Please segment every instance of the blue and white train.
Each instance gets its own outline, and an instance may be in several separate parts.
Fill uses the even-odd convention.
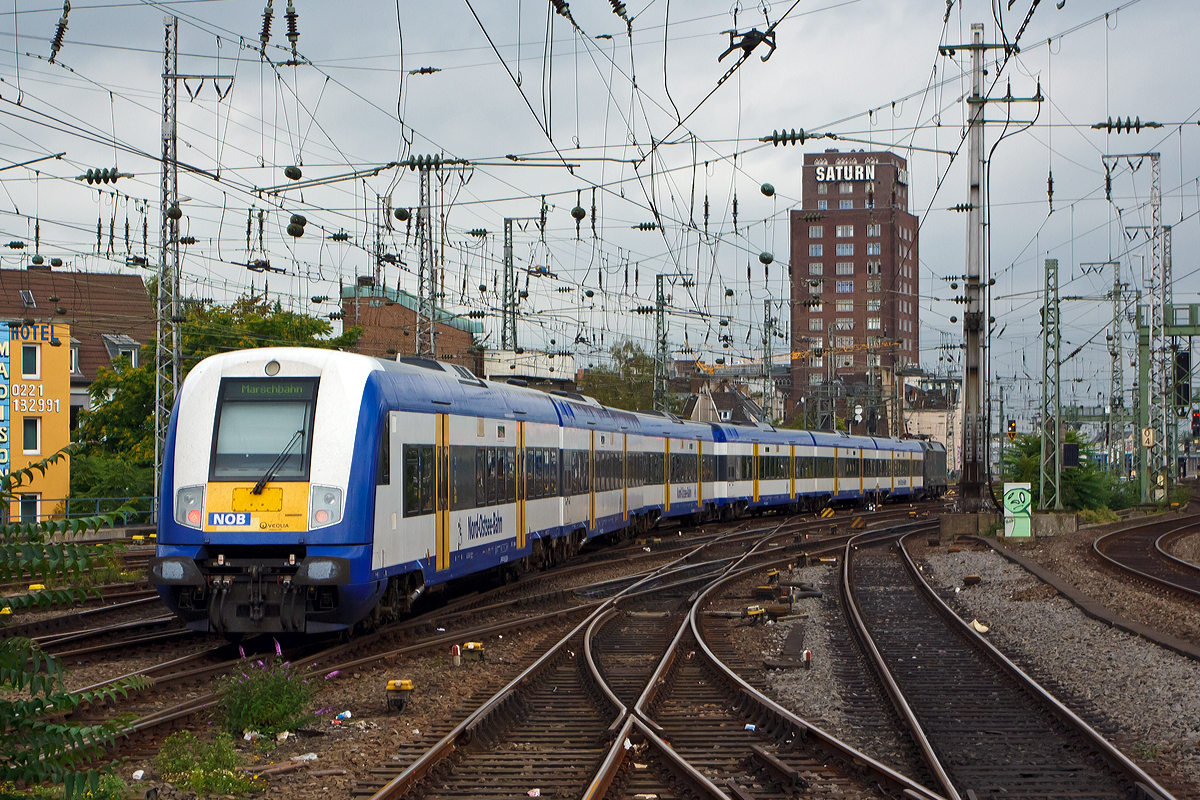
[[[667,517],[728,518],[770,510],[793,511],[839,503],[938,496],[945,491],[945,449],[919,441],[685,421],[670,416],[614,410],[581,395],[482,380],[464,368],[419,358],[383,359],[319,349],[273,348],[226,353],[206,359],[191,371],[179,392],[164,451],[157,553],[149,573],[163,600],[190,628],[234,635],[273,632],[320,633],[376,624],[405,612],[422,592],[452,580],[490,571],[518,572],[559,562],[595,536],[643,532]]]

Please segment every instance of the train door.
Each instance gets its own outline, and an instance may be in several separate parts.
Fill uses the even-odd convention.
[[[449,488],[451,479],[449,465],[449,414],[436,414],[435,489],[436,535],[436,570],[440,572],[449,568],[450,564],[449,551]]]
[[[752,492],[753,502],[758,503],[760,496],[759,473],[759,444],[754,442],[753,446],[751,467],[753,484]]]
[[[697,440],[697,489],[698,507],[702,509],[704,496],[703,491],[704,472],[703,469],[703,440]]]
[[[834,467],[833,471],[834,485],[833,497],[836,498],[840,488],[840,448],[834,447]]]
[[[596,466],[595,431],[589,431],[589,526],[590,530],[596,530]]]
[[[858,455],[858,487],[860,495],[864,494],[865,490],[865,480],[864,476],[865,470],[865,464],[863,463],[866,458],[866,453],[865,449],[860,448]]]
[[[789,497],[794,500],[796,497],[796,470],[795,466],[796,448],[794,444],[789,446],[788,467],[789,487]]]
[[[671,487],[672,469],[671,458],[670,437],[664,438],[664,468],[663,472],[664,486],[664,514],[670,511],[671,499]]]
[[[629,515],[628,487],[629,481],[628,437],[628,434],[622,434],[622,481],[621,485],[622,495],[622,506],[623,520],[628,521]]]
[[[517,431],[516,478],[517,550],[523,550],[526,544],[527,529],[526,508],[526,491],[527,487],[525,443],[525,421],[518,421]]]

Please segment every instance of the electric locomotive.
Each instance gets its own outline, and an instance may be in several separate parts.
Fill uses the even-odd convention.
[[[927,475],[929,449],[914,441],[685,421],[668,414],[614,410],[578,394],[481,380],[465,368],[420,358],[385,359],[307,348],[271,348],[218,354],[195,366],[180,389],[164,449],[157,552],[149,576],[165,603],[192,629],[236,635],[285,632],[317,633],[372,626],[401,614],[428,588],[491,571],[515,573],[560,562],[594,536],[642,533],[669,516],[703,519],[890,499],[915,499],[938,491]]]

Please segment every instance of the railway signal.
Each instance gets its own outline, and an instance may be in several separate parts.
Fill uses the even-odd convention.
[[[1014,441],[1017,435],[1016,425],[1016,421],[1010,418],[1007,423],[1007,434],[1009,441]]]

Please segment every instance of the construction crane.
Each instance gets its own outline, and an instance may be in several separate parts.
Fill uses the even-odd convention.
[[[815,348],[808,350],[794,350],[787,354],[789,361],[797,358],[810,357],[819,357],[825,355],[835,355],[866,350],[875,351],[897,347],[903,343],[899,340],[887,340],[874,344],[860,343],[848,346]],[[710,375],[715,373],[718,368],[727,367],[738,367],[753,366],[761,363],[761,359],[747,359],[737,364],[707,364],[699,360],[698,354],[694,365],[698,370]]]

